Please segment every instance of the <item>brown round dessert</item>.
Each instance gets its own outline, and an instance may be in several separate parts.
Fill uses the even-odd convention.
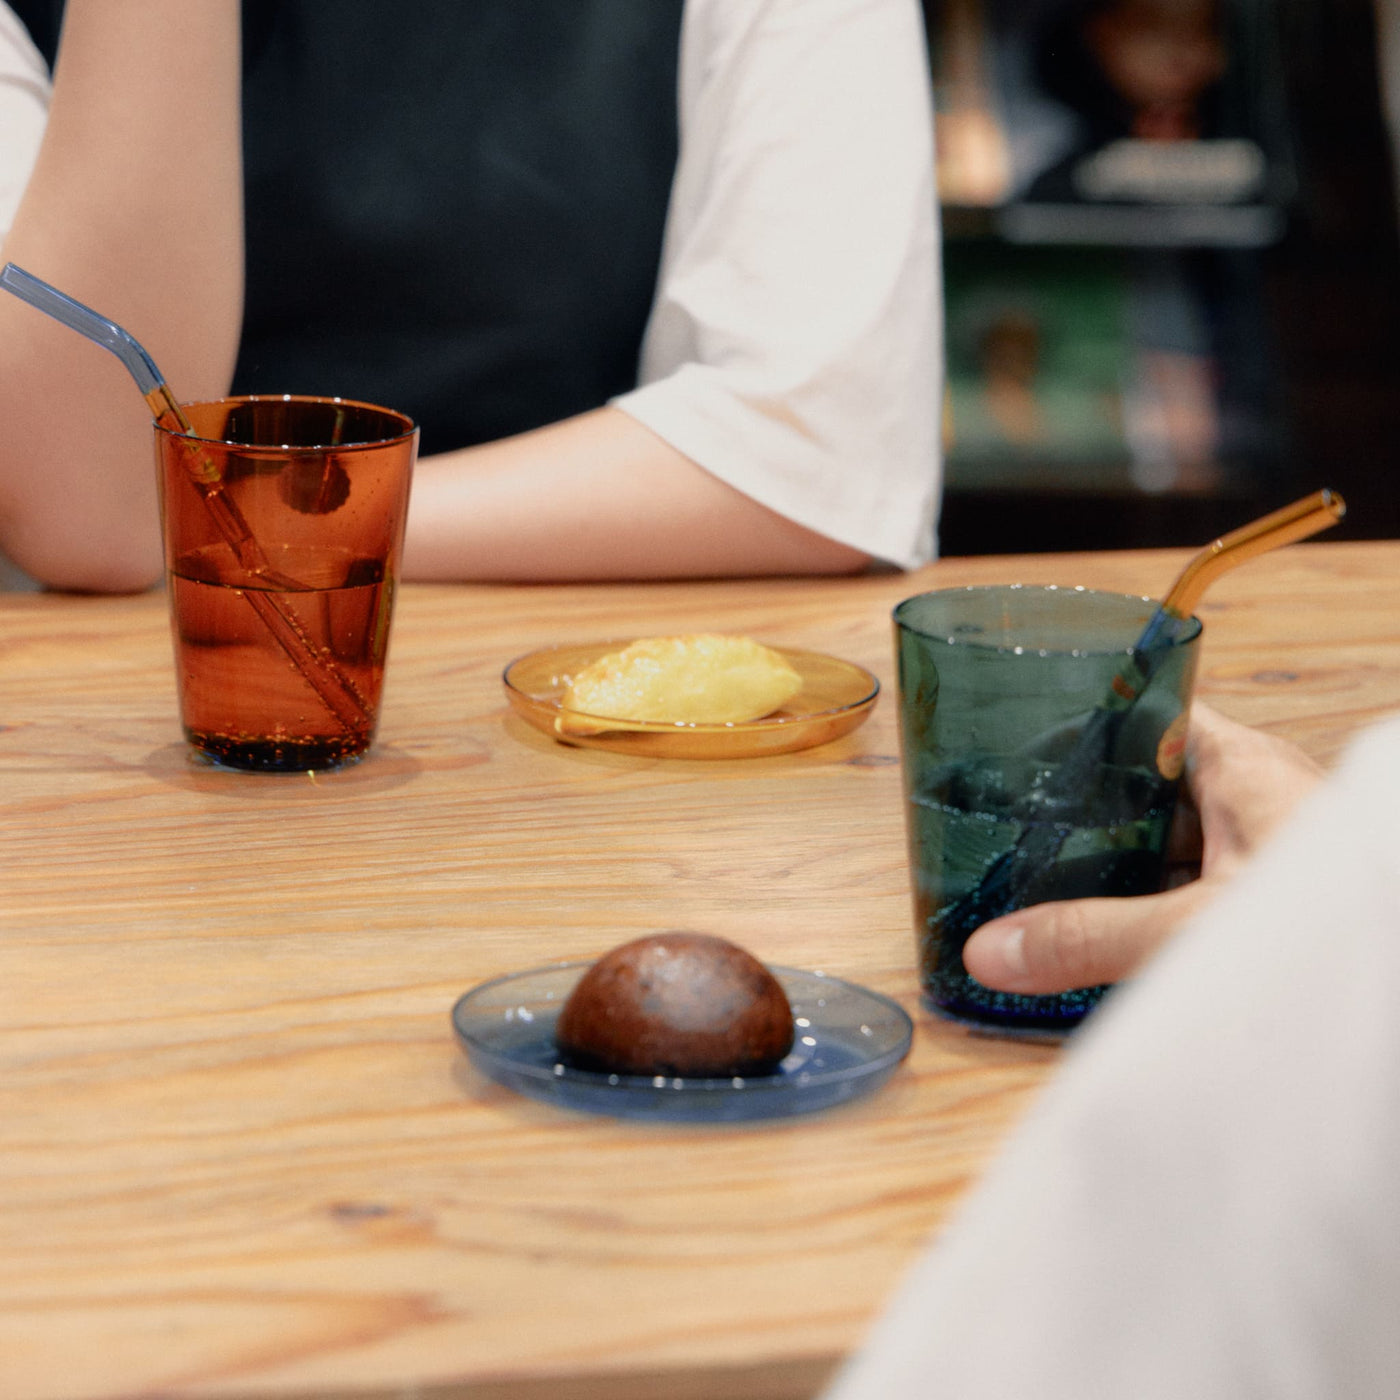
[[[693,1077],[751,1076],[771,1073],[791,1049],[794,1036],[792,1012],[783,989],[771,972],[748,952],[722,938],[690,932],[668,932],[632,940],[610,951],[588,969],[567,998],[556,1026],[556,1042],[563,1057],[575,1067],[615,1073]]]

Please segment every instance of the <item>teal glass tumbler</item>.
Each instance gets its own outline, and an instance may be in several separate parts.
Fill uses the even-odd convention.
[[[1175,807],[1202,624],[1189,618],[1155,658],[1150,681],[1131,704],[1116,698],[1138,641],[1157,608],[1155,600],[1076,588],[1001,586],[938,590],[905,599],[894,611],[901,749],[917,950],[923,999],[937,1013],[1009,1032],[1064,1032],[1082,1020],[1107,989],[1095,987],[1048,995],[1018,995],[991,990],[966,974],[961,951],[974,929],[992,917],[1044,901],[1153,893],[1163,888],[1167,841]]]

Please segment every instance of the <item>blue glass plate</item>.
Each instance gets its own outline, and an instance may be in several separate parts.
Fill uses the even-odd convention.
[[[771,967],[787,996],[795,1019],[796,1041],[788,1057],[770,1075],[728,1078],[687,1078],[609,1074],[575,1069],[560,1062],[554,1036],[555,1020],[574,985],[590,963],[558,964],[486,982],[459,998],[452,1011],[453,1025],[473,1063],[491,1078],[527,1096],[565,1107],[617,1117],[699,1122],[748,1121],[814,1112],[871,1092],[885,1082],[910,1049],[913,1026],[909,1015],[892,999],[824,973]]]

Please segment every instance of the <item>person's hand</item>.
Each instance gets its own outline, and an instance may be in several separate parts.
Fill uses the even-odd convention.
[[[1184,790],[1174,826],[1169,861],[1175,878],[1187,880],[1157,895],[1043,903],[987,922],[968,940],[963,955],[968,974],[989,987],[1012,993],[1042,994],[1118,981],[1136,971],[1169,936],[1209,901],[1323,775],[1317,764],[1293,744],[1241,725],[1200,703],[1192,707],[1187,746]]]

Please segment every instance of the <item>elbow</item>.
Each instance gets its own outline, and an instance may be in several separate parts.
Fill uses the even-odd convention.
[[[51,591],[108,595],[141,593],[150,590],[162,577],[162,569],[111,565],[84,569],[71,569],[58,571],[48,578],[39,577],[38,581]]]
[[[11,442],[0,432],[0,551],[31,579],[46,589],[65,592],[114,594],[144,591],[162,577],[164,564],[155,476],[139,456],[129,463],[122,453],[109,458],[84,450],[83,442]]]
[[[854,575],[866,571],[874,562],[874,557],[859,548],[784,520],[780,532],[781,538],[771,550],[769,567],[761,572],[788,572],[798,575]]]
[[[835,575],[855,575],[867,571],[875,562],[873,556],[859,549],[831,540],[825,540],[813,559],[812,573]]]
[[[164,569],[158,546],[147,540],[100,539],[96,540],[27,531],[4,540],[5,553],[16,566],[42,587],[54,591],[97,594],[128,594],[146,591],[159,581]]]

